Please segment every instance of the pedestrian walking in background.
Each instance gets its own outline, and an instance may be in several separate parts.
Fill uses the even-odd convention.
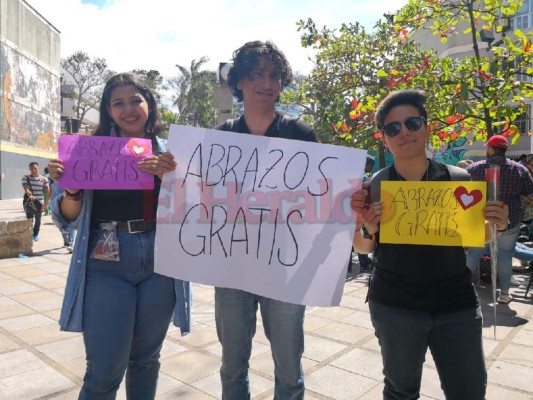
[[[32,219],[33,239],[34,241],[38,241],[41,224],[42,214],[47,207],[51,193],[49,183],[47,178],[39,173],[39,164],[36,162],[31,162],[29,165],[30,174],[22,176],[22,182],[21,180],[24,193],[23,203],[29,199],[36,207],[36,213],[30,213],[26,212],[26,216],[28,219]]]

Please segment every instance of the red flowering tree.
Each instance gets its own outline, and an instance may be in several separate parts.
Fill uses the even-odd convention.
[[[358,23],[344,24],[337,30],[324,27],[320,29],[316,27],[314,21],[310,19],[298,23],[301,34],[302,46],[316,50],[315,65],[310,75],[300,79],[297,86],[283,94],[282,101],[287,105],[297,105],[302,113],[314,126],[322,142],[343,144],[368,149],[378,150],[381,141],[377,139],[376,130],[373,124],[374,112],[379,101],[392,89],[411,87],[414,77],[429,66],[429,54],[419,50],[416,43],[407,41],[393,40],[398,35],[394,27],[392,17],[386,15],[384,21],[378,21],[372,31],[368,32]]]
[[[392,90],[407,88],[425,89],[428,93],[428,111],[431,117],[433,148],[439,148],[444,144],[460,138],[467,141],[484,140],[497,132],[509,136],[515,143],[520,137],[515,121],[525,114],[527,99],[533,98],[531,44],[533,32],[510,31],[497,46],[494,42],[489,51],[480,47],[480,33],[485,30],[501,33],[501,18],[515,15],[521,7],[522,0],[409,0],[407,5],[393,15],[385,15],[383,21],[378,21],[370,34],[358,23],[344,25],[339,29],[317,28],[311,19],[298,23],[303,46],[316,49],[315,67],[309,76],[300,79],[298,86],[284,95],[283,100],[288,104],[298,104],[305,117],[313,124],[322,142],[344,144],[369,149],[380,148],[379,134],[373,126],[374,111],[380,100]],[[471,54],[461,58],[451,56],[438,57],[435,51],[421,51],[417,43],[417,35],[427,36],[434,35],[443,43],[457,36],[466,35],[468,39],[461,42],[471,43]]]
[[[468,40],[456,39],[458,43],[472,43],[467,56],[459,58],[448,56],[433,60],[419,81],[420,86],[428,90],[430,99],[428,106],[432,121],[434,148],[463,136],[471,142],[477,140],[484,141],[496,132],[511,137],[513,143],[520,139],[520,133],[514,122],[527,110],[526,101],[533,96],[533,87],[527,78],[533,76],[530,41],[532,33],[527,34],[519,30],[509,33],[499,41],[495,41],[490,49],[480,49],[481,35],[496,32],[496,37],[501,35],[503,27],[502,22],[518,12],[522,4],[521,0],[412,0],[395,15],[395,29],[398,35],[405,36],[407,40],[415,40],[429,30],[444,44],[453,37],[466,35]]]

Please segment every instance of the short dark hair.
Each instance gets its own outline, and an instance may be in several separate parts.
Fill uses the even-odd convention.
[[[384,120],[393,108],[400,105],[410,105],[416,108],[421,116],[427,121],[427,112],[425,108],[425,104],[427,99],[425,92],[421,90],[401,90],[390,93],[380,103],[376,111],[374,120],[378,129],[382,129]]]
[[[370,156],[372,155],[367,155],[366,158],[366,165],[375,165],[375,161],[374,157]]]
[[[234,95],[239,101],[243,101],[243,95],[242,91],[236,87],[241,79],[249,78],[254,70],[262,59],[264,59],[273,66],[275,72],[279,74],[281,81],[282,88],[287,86],[292,80],[292,70],[284,54],[273,42],[269,41],[264,42],[260,41],[253,41],[245,44],[233,53],[232,66],[229,71],[228,76],[228,84]]]
[[[159,134],[162,129],[158,111],[156,99],[152,91],[145,83],[138,79],[134,75],[127,73],[120,73],[109,78],[105,85],[100,103],[99,112],[100,115],[99,124],[94,134],[96,136],[110,136],[111,127],[114,123],[109,113],[108,108],[113,90],[119,87],[132,86],[136,88],[139,92],[147,101],[149,110],[148,117],[145,128],[145,134],[153,140]]]
[[[35,165],[39,166],[38,162],[32,161],[34,162],[30,162],[29,164],[29,168],[30,168],[34,165]]]

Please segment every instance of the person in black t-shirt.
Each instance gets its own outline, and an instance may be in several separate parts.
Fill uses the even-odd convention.
[[[215,292],[215,315],[218,338],[222,346],[222,365],[220,370],[223,400],[250,399],[250,392],[248,370],[253,338],[256,328],[256,315],[258,304],[260,306],[265,334],[270,342],[275,368],[275,389],[274,398],[282,400],[287,399],[296,400],[303,399],[305,390],[301,359],[304,348],[304,336],[303,325],[305,306],[283,302],[240,290],[216,287]],[[214,129],[272,137],[281,137],[298,140],[317,142],[317,138],[313,129],[297,119],[289,117],[276,111],[275,104],[283,87],[288,85],[292,78],[291,68],[282,52],[271,42],[254,41],[247,43],[233,54],[233,64],[229,72],[228,83],[237,99],[244,102],[244,115],[239,119],[227,121]]]
[[[426,97],[423,91],[394,91],[381,102],[375,116],[375,122],[382,134],[384,144],[394,156],[394,165],[375,174],[370,187],[370,201],[366,202],[367,190],[359,190],[352,195],[352,207],[362,219],[361,231],[356,231],[354,242],[357,251],[374,253],[374,273],[370,282],[368,295],[371,318],[381,349],[384,377],[383,399],[413,399],[419,397],[423,365],[428,346],[432,353],[446,398],[456,400],[481,400],[485,398],[487,377],[482,344],[482,318],[477,296],[471,281],[471,274],[466,264],[464,249],[459,246],[446,246],[379,243],[379,224],[384,205],[379,199],[378,176],[384,180],[427,181],[449,181],[465,172],[454,166],[446,166],[426,158],[426,143],[430,133],[425,106]],[[484,208],[487,235],[490,239],[489,224],[495,224],[498,230],[505,230],[508,225],[508,208],[502,201],[489,201]]]

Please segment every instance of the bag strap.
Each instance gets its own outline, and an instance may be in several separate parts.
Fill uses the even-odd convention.
[[[390,171],[391,166],[389,166],[382,169],[372,176],[370,183],[371,202],[379,201],[379,196],[381,189],[381,181],[389,179]],[[470,175],[465,169],[448,164],[444,164],[448,171],[450,175],[451,181],[470,181],[471,179]]]
[[[445,166],[450,174],[451,180],[454,181],[470,181],[471,177],[469,173],[464,169],[459,167],[447,164],[445,164]]]
[[[390,166],[388,166],[375,173],[370,179],[370,184],[369,186],[371,202],[372,203],[376,202],[380,200],[381,184],[382,180],[388,180],[390,173]]]
[[[30,190],[32,194],[33,196],[34,194],[32,186],[31,181],[32,180],[30,180],[28,175],[25,176],[29,186]]]

